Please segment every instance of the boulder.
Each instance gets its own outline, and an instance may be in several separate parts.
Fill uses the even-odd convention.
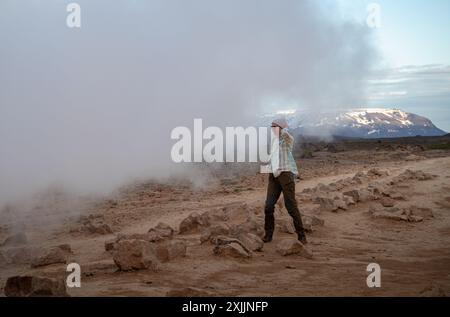
[[[319,204],[321,209],[325,211],[337,211],[339,208],[333,199],[326,197],[320,196],[316,196],[313,201],[315,202],[313,203]]]
[[[423,218],[424,219],[429,219],[434,217],[433,211],[429,208],[425,207],[411,206],[409,208],[410,211],[410,215]]]
[[[303,226],[306,232],[310,232],[310,233],[314,231],[314,227],[323,226],[325,222],[324,221],[324,220],[316,216],[314,216],[304,215],[303,217],[302,215],[303,225]]]
[[[54,264],[67,263],[66,254],[61,248],[55,247],[57,248],[52,248],[48,250],[45,250],[43,254],[37,257],[32,260],[31,265],[34,268]]]
[[[206,227],[210,225],[210,222],[208,217],[204,216],[202,217],[199,213],[195,212],[194,212],[184,219],[180,224],[179,229],[179,233],[182,234],[186,234],[195,232],[197,230],[202,227]]]
[[[348,207],[346,202],[343,198],[339,197],[335,197],[334,200],[333,204],[338,208],[334,211],[337,211],[339,209],[344,210],[348,210]]]
[[[389,191],[388,196],[393,199],[396,200],[406,200],[405,196],[402,194],[398,192],[394,191]]]
[[[174,234],[174,229],[167,224],[161,222],[159,223],[158,223],[156,227],[149,229],[148,233],[151,235],[159,236],[162,238],[171,238]]]
[[[285,239],[278,243],[277,248],[277,252],[284,256],[297,255],[307,258],[312,258],[312,254],[307,250],[301,242],[295,239]]]
[[[315,187],[315,191],[323,192],[327,193],[332,191],[331,190],[329,186],[322,183],[320,183]]]
[[[349,196],[353,198],[354,202],[366,202],[372,199],[373,199],[373,195],[366,189],[355,189],[342,193],[346,196]]]
[[[90,222],[84,225],[84,230],[92,234],[97,234],[101,235],[110,234],[113,232],[111,228],[108,224],[102,222],[98,222],[94,223],[95,222]]]
[[[422,181],[431,180],[437,177],[436,175],[431,175],[433,174],[426,173],[421,170],[417,170],[415,171],[408,169],[393,179],[394,184],[395,183],[399,183],[409,179],[410,180],[417,180]]]
[[[260,236],[264,235],[264,220],[261,218],[253,217],[249,217],[246,221],[240,224],[236,225],[232,225],[230,228],[230,235],[235,236],[237,236],[243,233],[252,233],[258,236]]]
[[[293,234],[296,232],[294,227],[292,218],[291,217],[287,218],[280,218],[276,219],[276,223],[278,228],[279,228],[280,232],[284,233]]]
[[[126,271],[144,269],[150,269],[156,271],[158,267],[159,262],[156,253],[155,247],[153,243],[143,240],[136,240],[122,240],[118,242],[114,251],[113,255],[113,259],[118,268],[122,271]]]
[[[247,253],[251,253],[251,250],[247,248],[247,247],[243,242],[238,239],[226,236],[218,236],[213,239],[213,243],[217,246],[226,245],[226,244],[235,243],[239,244]]]
[[[389,192],[389,188],[385,185],[381,183],[377,182],[373,182],[369,184],[367,189],[368,189],[369,192],[376,196],[383,196],[383,195],[387,196]]]
[[[377,168],[372,168],[367,172],[367,176],[372,177],[376,177],[389,176],[389,173],[386,171],[381,170]]]
[[[105,241],[105,251],[108,251],[109,252],[114,250],[116,246],[117,241],[116,239],[113,239]]]
[[[373,218],[378,218],[391,220],[398,221],[415,222],[419,222],[423,221],[423,217],[412,215],[409,209],[402,209],[394,207],[383,208],[381,209],[375,206],[369,206],[369,212]]]
[[[211,239],[217,236],[223,235],[227,236],[230,232],[230,228],[227,224],[223,223],[220,223],[216,224],[211,226],[211,227],[204,229],[200,237],[201,244],[208,241],[211,241]]]
[[[336,212],[340,209],[343,210],[347,210],[348,208],[347,204],[344,199],[345,198],[338,196],[340,195],[337,195],[333,198],[322,196],[316,196],[314,199],[314,203],[319,204],[321,209],[321,210],[326,211]]]
[[[227,221],[229,220],[229,217],[227,213],[222,209],[211,210],[206,212],[202,214],[202,217],[206,220],[212,223]]]
[[[223,245],[216,245],[213,251],[214,254],[220,256],[236,258],[250,258],[251,254],[243,248],[241,244],[235,242],[231,242]]]
[[[15,276],[8,278],[6,284],[4,288],[4,292],[7,297],[28,297],[37,296],[41,297],[48,296],[63,297],[68,296],[66,289],[66,285],[64,280],[47,278],[46,277],[30,276]]]
[[[177,258],[184,257],[186,256],[186,252],[187,248],[186,242],[182,240],[172,240],[165,242],[161,243],[156,246],[156,254],[158,258],[161,262],[167,262]]]
[[[354,197],[344,195],[342,199],[343,199],[343,200],[347,206],[354,205],[356,204],[353,198]]]
[[[246,248],[247,250],[254,251],[262,251],[263,247],[264,247],[264,243],[262,239],[256,235],[251,233],[248,233],[244,234],[240,234],[240,235],[236,237]]]
[[[388,197],[383,197],[380,201],[381,205],[384,207],[394,207],[395,203],[396,202],[392,199]]]

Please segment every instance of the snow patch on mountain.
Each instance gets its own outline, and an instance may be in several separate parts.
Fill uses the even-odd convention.
[[[361,108],[356,109],[337,111],[315,112],[304,112],[298,111],[278,112],[277,115],[283,114],[288,120],[292,129],[299,133],[314,135],[322,135],[326,134],[350,137],[373,138],[403,137],[420,135],[421,136],[435,136],[447,134],[438,128],[427,118],[411,113],[406,112],[399,109],[383,108]],[[272,116],[264,116],[268,119]]]

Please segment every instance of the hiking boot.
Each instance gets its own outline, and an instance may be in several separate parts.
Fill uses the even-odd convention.
[[[301,243],[305,245],[306,244],[309,242],[307,241],[305,233],[301,233],[299,234],[298,235],[298,239]]]
[[[268,243],[272,241],[272,235],[267,235],[267,234],[262,238],[264,239],[262,239],[264,243]]]

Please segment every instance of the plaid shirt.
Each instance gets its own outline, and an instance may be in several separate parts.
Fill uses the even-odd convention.
[[[293,156],[292,151],[294,143],[294,139],[292,135],[287,132],[286,129],[281,129],[279,138],[274,138],[274,143],[272,144],[271,159],[270,158],[272,172],[276,178],[283,172],[291,172],[295,175],[299,175],[298,174],[297,166]],[[279,155],[274,155],[278,152]]]

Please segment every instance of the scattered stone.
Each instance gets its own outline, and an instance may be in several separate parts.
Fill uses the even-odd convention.
[[[156,253],[158,258],[161,262],[167,262],[177,258],[184,257],[186,256],[186,252],[187,248],[186,242],[182,240],[171,240],[157,245],[156,249]]]
[[[230,228],[227,224],[223,223],[219,223],[208,228],[204,229],[200,237],[201,244],[202,243],[204,243],[208,241],[211,241],[211,239],[217,236],[223,235],[227,236],[230,232]]]
[[[117,271],[117,267],[113,260],[111,259],[107,259],[109,260],[102,260],[94,262],[90,262],[83,265],[82,270],[82,275],[85,276],[94,276],[98,273],[107,273],[111,274]]]
[[[33,268],[55,264],[66,263],[67,261],[65,252],[61,249],[61,248],[57,247],[45,251],[44,254],[32,260],[31,265]]]
[[[277,246],[277,252],[284,256],[294,255],[298,255],[307,258],[312,258],[312,254],[307,250],[301,242],[295,239],[283,239]]]
[[[232,225],[230,228],[230,234],[233,236],[237,236],[243,233],[252,233],[258,236],[262,236],[264,233],[264,223],[263,219],[254,217],[249,217],[246,221],[240,224],[236,225]]]
[[[391,184],[394,184],[393,185],[405,182],[407,180],[415,180],[424,181],[431,180],[437,177],[436,175],[431,175],[433,174],[426,173],[421,170],[414,171],[409,169],[407,169],[407,170],[396,177],[392,179]]]
[[[114,251],[113,259],[119,270],[126,271],[144,269],[150,269],[156,271],[158,268],[159,261],[158,261],[155,248],[153,243],[143,240],[123,240],[118,242]]]
[[[235,242],[231,242],[224,245],[216,245],[216,246],[213,251],[214,254],[217,255],[228,257],[239,258],[250,258],[251,254],[243,248],[241,244]]]
[[[324,220],[316,216],[304,216],[303,214],[302,218],[303,222],[303,226],[306,232],[310,232],[311,233],[314,231],[314,227],[319,226],[323,226],[325,222]]]
[[[116,239],[112,239],[105,242],[105,250],[109,252],[110,251],[114,250],[116,246],[117,241]]]
[[[383,171],[377,168],[372,168],[367,172],[367,176],[374,177],[390,176],[388,175],[390,174],[386,171]]]
[[[199,213],[195,212],[191,214],[180,223],[179,232],[180,234],[184,234],[191,233],[197,230],[202,227],[206,227],[210,225],[209,219],[206,216],[202,217]]]
[[[389,190],[385,185],[378,182],[373,182],[369,184],[367,190],[375,196],[384,196],[388,195],[389,191]]]
[[[28,241],[26,234],[22,233],[17,233],[6,238],[2,244],[0,245],[3,246],[16,246],[26,244]]]
[[[383,197],[380,202],[383,207],[394,207],[395,203],[396,202],[392,199],[387,197]]]
[[[369,212],[372,216],[374,218],[379,218],[398,221],[415,222],[419,222],[423,221],[423,218],[419,216],[412,215],[409,209],[402,209],[394,207],[384,208],[385,209],[380,209],[375,206],[370,206],[369,208]]]
[[[344,199],[340,197],[335,197],[334,200],[334,204],[337,208],[338,209],[344,210],[348,210],[348,207]]]
[[[412,206],[408,208],[410,208],[411,215],[421,217],[424,219],[429,219],[434,217],[433,211],[429,208],[424,207]]]
[[[162,238],[171,238],[174,234],[174,229],[167,224],[161,222],[159,223],[158,223],[156,227],[149,229],[148,233],[152,235],[160,236]]]
[[[343,198],[343,199],[347,206],[354,205],[356,204],[353,198],[354,197],[344,195]]]
[[[332,199],[327,197],[316,196],[313,201],[318,204],[319,204],[321,209],[325,211],[336,211],[340,208],[334,203],[336,202]]]
[[[202,215],[204,219],[212,223],[222,222],[230,220],[228,215],[223,209],[215,210],[211,210],[204,213]]]
[[[355,203],[356,202],[366,202],[372,199],[373,199],[373,195],[366,189],[355,189],[343,193],[343,195],[352,197]]]
[[[312,198],[310,194],[307,194],[301,193],[296,195],[299,201],[308,202],[312,201]]]
[[[393,199],[396,200],[406,200],[405,196],[402,194],[398,192],[392,191],[388,193],[388,196]]]
[[[287,218],[277,218],[276,221],[277,226],[282,233],[294,234],[296,232],[294,227],[292,218],[288,217],[290,218],[285,217]]]
[[[108,240],[105,244],[105,249],[107,248],[106,243],[108,243],[108,247],[110,251],[111,247],[115,249],[114,243],[116,243],[123,240],[143,240],[149,242],[157,242],[165,240],[165,238],[155,231],[152,230],[148,232],[143,234],[139,233],[129,234],[120,234],[113,240]]]
[[[246,247],[244,243],[238,239],[230,237],[224,236],[218,236],[213,239],[213,243],[216,245],[224,245],[232,243],[236,243],[240,245],[246,252],[251,253],[251,250]]]
[[[262,250],[264,246],[264,243],[262,239],[256,235],[251,233],[245,233],[247,234],[242,234],[237,237],[236,237],[246,248],[248,250],[257,252]]]
[[[14,276],[9,278],[8,277],[4,290],[4,292],[7,297],[28,297],[37,296],[41,297],[46,296],[65,297],[68,296],[66,289],[66,285],[64,280],[54,279],[42,277],[34,276]]]
[[[326,193],[331,191],[330,187],[322,183],[320,183],[315,187],[315,191],[325,192]]]
[[[98,234],[102,235],[109,234],[113,232],[111,228],[108,224],[104,223],[94,223],[90,222],[84,226],[85,230],[86,230],[90,233],[94,234]]]

